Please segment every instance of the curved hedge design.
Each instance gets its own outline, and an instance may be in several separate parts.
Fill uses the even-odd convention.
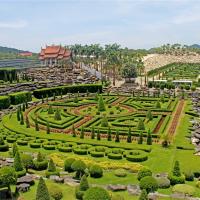
[[[127,151],[126,158],[128,161],[135,162],[142,162],[147,160],[148,158],[148,157],[147,153],[141,150],[129,150],[131,151]]]

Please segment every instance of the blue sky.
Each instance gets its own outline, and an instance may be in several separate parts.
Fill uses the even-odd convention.
[[[200,0],[0,0],[0,46],[8,46],[38,52],[43,45],[50,44],[61,44],[65,45],[79,43],[83,44],[98,43],[103,44],[116,42],[120,44],[124,47],[135,48],[149,48],[168,43],[176,43],[187,44],[200,43]]]

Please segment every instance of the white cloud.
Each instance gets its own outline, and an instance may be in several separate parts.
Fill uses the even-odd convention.
[[[0,29],[5,29],[3,28],[12,29],[17,29],[26,27],[28,25],[27,21],[23,20],[19,20],[15,21],[8,21],[10,22],[6,21],[8,22],[2,21],[0,21]]]

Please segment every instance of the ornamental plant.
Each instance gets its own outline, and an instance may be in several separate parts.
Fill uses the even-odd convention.
[[[147,119],[151,121],[153,118],[151,111],[152,110],[148,110],[146,116]]]
[[[149,128],[147,136],[147,145],[152,145],[152,138],[151,133]]]
[[[84,127],[82,125],[81,129],[80,138],[83,139],[84,139]]]
[[[103,99],[103,98],[100,94],[98,102],[98,111],[101,112],[106,110]]]
[[[101,136],[99,128],[97,131],[97,140],[101,140]]]
[[[141,132],[138,139],[138,144],[142,144],[143,142],[143,133]]]
[[[50,134],[50,126],[48,121],[47,120],[46,129],[46,133],[49,134]]]
[[[138,123],[137,129],[140,130],[145,130],[145,128],[144,123],[142,119],[140,119]]]
[[[108,134],[107,139],[108,141],[112,141],[112,136],[110,126],[108,129]]]
[[[55,116],[54,114],[54,118],[56,121],[60,121],[61,119],[61,117],[59,109],[56,109]]]
[[[148,195],[145,189],[143,189],[139,197],[139,200],[148,200]]]
[[[91,129],[91,139],[95,139],[95,130],[93,126]]]
[[[127,138],[127,142],[130,143],[132,142],[131,133],[131,128],[129,127]]]
[[[72,136],[75,137],[76,137],[76,133],[75,128],[73,123],[72,128]]]
[[[20,155],[18,151],[17,151],[14,158],[14,165],[13,165],[16,172],[18,172],[24,170]]]
[[[53,105],[49,105],[48,112],[48,114],[53,114],[54,112],[52,106]]]
[[[39,182],[37,187],[36,196],[36,200],[50,200],[50,197],[48,189],[44,180],[42,177],[40,177]]]
[[[116,131],[115,142],[120,142],[119,134],[119,130]]]
[[[21,112],[20,115],[21,115],[20,120],[20,125],[24,125],[24,121],[23,112]]]

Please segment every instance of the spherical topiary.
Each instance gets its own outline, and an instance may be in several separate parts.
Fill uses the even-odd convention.
[[[174,186],[173,185],[172,191],[178,193],[182,193],[186,195],[186,194],[191,196],[194,195],[195,191],[195,188],[192,186],[185,184],[178,184]]]
[[[109,194],[105,189],[98,187],[93,187],[89,189],[85,192],[85,193],[83,197],[83,200],[111,200],[111,198]]]
[[[164,177],[158,177],[160,178],[156,178],[158,185],[158,187],[163,189],[171,187],[170,186],[170,180],[168,178]]]
[[[95,178],[99,178],[103,176],[103,169],[98,165],[92,165],[89,170],[90,176]]]
[[[140,181],[139,186],[140,184],[140,189],[144,189],[148,192],[146,193],[153,192],[157,191],[158,187],[158,183],[157,183],[156,179],[151,176],[147,176],[143,177]]]
[[[65,160],[64,165],[64,170],[68,172],[73,172],[72,165],[75,160],[74,158],[69,158]]]
[[[55,185],[52,185],[49,187],[48,188],[50,196],[55,200],[61,200],[63,198],[63,194],[61,188],[54,184]]]
[[[122,169],[116,169],[114,172],[115,176],[120,177],[126,177],[127,175],[127,174],[126,170]]]
[[[144,177],[148,176],[152,176],[152,171],[150,169],[146,168],[141,168],[143,169],[140,169],[137,175],[137,179],[139,180],[143,178]]]
[[[86,165],[83,161],[79,160],[77,160],[73,162],[71,166],[74,172],[75,170],[76,172],[76,178],[79,178],[83,176],[81,175],[83,175],[85,170],[87,166]]]

